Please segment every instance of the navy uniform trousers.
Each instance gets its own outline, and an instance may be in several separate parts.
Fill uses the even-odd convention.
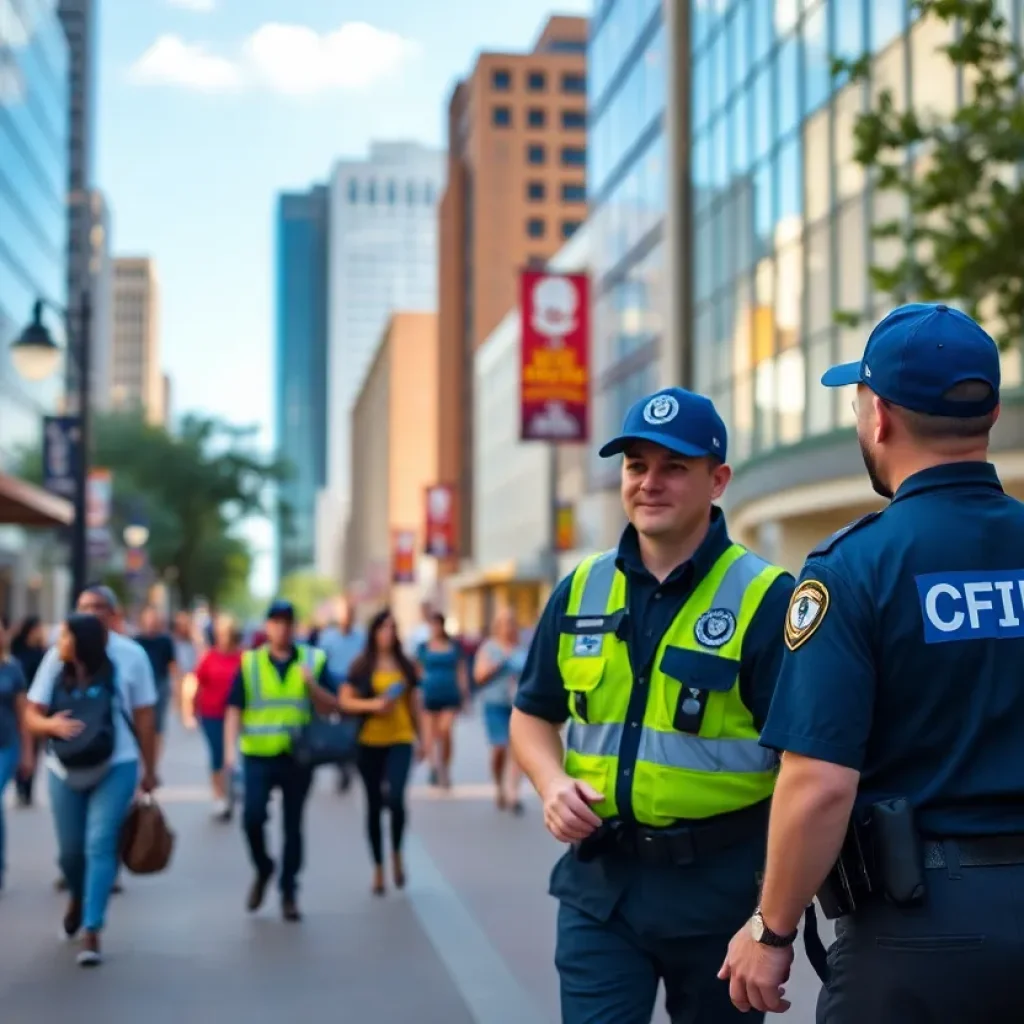
[[[741,1013],[730,1002],[728,984],[716,978],[734,931],[722,936],[667,939],[641,936],[617,912],[605,923],[563,902],[559,906],[555,962],[559,973],[563,1024],[651,1024],[660,980],[665,983],[667,1011],[673,1024],[760,1024],[765,1016],[759,1012]]]
[[[999,1024],[1024,1021],[1024,866],[960,867],[952,844],[945,843],[947,867],[927,870],[928,894],[921,908],[902,909],[880,902],[836,923],[837,940],[829,950],[830,982],[819,994],[817,1024]]]

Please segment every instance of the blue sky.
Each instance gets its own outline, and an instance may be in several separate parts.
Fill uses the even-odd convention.
[[[548,0],[520,0],[508,5],[468,0],[112,0],[101,0],[96,176],[112,207],[114,253],[152,255],[161,280],[163,364],[173,377],[175,411],[202,410],[241,423],[260,423],[267,446],[271,445],[273,309],[273,210],[275,193],[324,180],[337,157],[363,155],[371,139],[409,138],[441,146],[447,97],[455,79],[469,70],[477,50],[528,50],[553,6]],[[592,0],[561,0],[553,8],[568,13],[588,13]],[[268,559],[263,559],[254,585],[262,591],[270,585]],[[260,547],[270,544],[268,530],[255,529]]]

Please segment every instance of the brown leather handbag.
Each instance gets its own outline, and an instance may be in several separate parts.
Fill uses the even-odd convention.
[[[163,813],[151,795],[145,795],[132,805],[122,827],[120,839],[120,852],[122,863],[131,873],[142,875],[159,873],[167,868],[171,860],[175,843],[175,834],[170,828]]]

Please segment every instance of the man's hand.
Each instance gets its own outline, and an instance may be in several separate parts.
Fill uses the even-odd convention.
[[[790,1008],[791,1003],[784,998],[784,985],[788,981],[794,957],[793,944],[783,948],[771,947],[755,941],[748,922],[742,926],[730,943],[726,958],[718,974],[719,980],[728,980],[731,1002],[742,1012],[756,1011],[782,1013]]]
[[[585,783],[563,774],[550,782],[542,794],[545,825],[557,841],[565,843],[581,841],[593,833],[601,825],[601,820],[591,809],[591,805],[604,801],[604,796]]]
[[[25,745],[22,750],[17,771],[19,778],[23,780],[29,779],[34,775],[36,764],[35,753],[32,745]]]
[[[155,772],[150,769],[146,769],[141,780],[139,788],[143,794],[149,794],[156,790],[159,786],[159,780]]]
[[[64,740],[71,739],[79,735],[84,728],[84,724],[80,721],[71,717],[71,712],[66,710],[47,718],[49,735],[54,738]]]

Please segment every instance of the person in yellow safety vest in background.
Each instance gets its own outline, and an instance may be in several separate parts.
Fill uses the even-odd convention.
[[[225,766],[230,778],[236,749],[243,754],[244,792],[243,826],[256,875],[248,892],[247,909],[254,913],[262,904],[276,867],[266,848],[265,827],[270,796],[274,787],[281,790],[284,841],[279,882],[283,918],[289,922],[302,919],[297,902],[297,878],[303,862],[303,811],[312,781],[312,770],[297,763],[291,756],[292,734],[308,722],[314,710],[327,714],[336,710],[335,686],[328,673],[324,652],[294,643],[295,611],[290,602],[278,600],[272,603],[266,615],[266,644],[245,653],[229,699],[225,724]]]
[[[757,743],[782,659],[784,617],[794,586],[792,576],[730,540],[718,501],[730,480],[725,427],[710,399],[671,387],[640,400],[628,411],[622,434],[601,448],[601,457],[622,454],[621,495],[628,522],[617,549],[588,558],[555,588],[541,618],[522,674],[510,728],[514,753],[543,800],[545,825],[557,840],[573,846],[554,868],[550,892],[560,901],[556,953],[564,1024],[650,1024],[659,980],[665,983],[671,1021],[710,1024],[763,1019],[738,1013],[716,976],[732,934],[750,914],[764,861],[768,812],[777,769],[775,756]]]

